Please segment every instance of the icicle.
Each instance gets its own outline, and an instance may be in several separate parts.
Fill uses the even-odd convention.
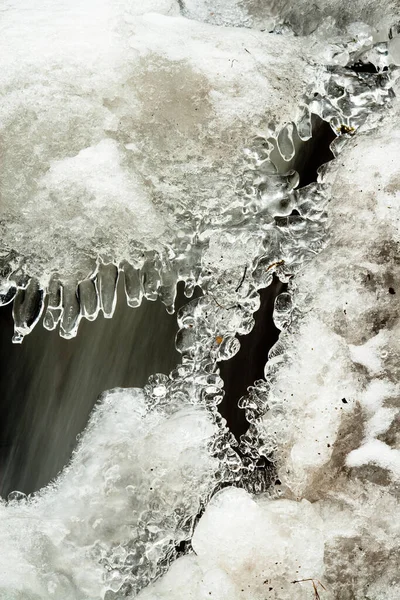
[[[51,279],[48,287],[47,294],[48,303],[43,322],[43,326],[48,330],[54,330],[61,318],[62,312],[62,291],[63,289],[58,275],[56,273]]]
[[[63,310],[60,327],[60,335],[67,339],[75,337],[78,329],[81,317],[79,301],[77,295],[75,282],[70,282],[63,286],[62,299]]]
[[[161,272],[161,285],[159,289],[159,296],[161,300],[166,307],[167,312],[171,315],[174,311],[174,305],[176,296],[177,286],[177,277],[176,273],[171,270]]]
[[[149,300],[154,301],[158,298],[158,289],[160,286],[159,260],[157,255],[154,253],[149,253],[147,258],[140,272],[141,280],[145,297]]]
[[[97,278],[97,286],[100,299],[100,305],[105,318],[111,318],[113,315],[115,310],[117,298],[116,294],[116,290],[119,274],[118,268],[113,263],[105,264],[101,262],[99,266]]]
[[[80,283],[78,289],[78,293],[81,309],[82,318],[83,317],[90,321],[94,320],[98,316],[99,308],[98,295],[95,281],[92,279],[86,279]]]
[[[120,265],[124,273],[124,285],[127,302],[128,306],[135,308],[141,305],[143,296],[143,292],[140,280],[139,271],[126,261],[125,261]]]
[[[23,337],[30,332],[39,320],[43,310],[44,293],[39,283],[36,279],[31,279],[25,289],[18,289],[14,301],[13,307],[14,329],[13,343],[22,343]]]

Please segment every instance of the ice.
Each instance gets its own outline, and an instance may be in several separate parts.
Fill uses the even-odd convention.
[[[292,439],[281,475],[283,479],[290,479],[293,471],[302,491],[307,488],[308,482],[302,471],[308,470],[306,457],[316,464],[326,464],[328,456],[333,456],[335,441],[342,423],[352,415],[359,424],[354,426],[351,443],[356,443],[357,435],[362,437],[364,427],[359,405],[367,404],[361,413],[373,420],[369,426],[371,431],[379,427],[380,417],[389,425],[391,412],[383,409],[386,396],[394,397],[396,393],[393,383],[397,376],[398,304],[389,290],[397,279],[396,249],[398,242],[398,208],[395,202],[397,169],[395,158],[398,151],[397,115],[391,116],[386,125],[381,124],[378,130],[361,134],[341,155],[342,169],[333,164],[327,172],[327,179],[332,181],[331,200],[329,205],[331,237],[329,244],[314,261],[297,279],[293,297],[296,312],[307,306],[307,312],[295,325],[296,342],[292,341],[281,358],[281,368],[275,385],[269,400],[270,409],[265,416],[266,438],[272,447],[283,440],[290,429],[283,406],[290,406],[297,433]],[[386,159],[378,171],[375,164],[384,147]],[[302,377],[302,373],[312,374],[311,378]],[[271,373],[274,378],[274,367],[272,362]]]
[[[190,18],[222,26],[231,26],[251,28],[270,31],[284,32],[288,29],[293,31],[298,35],[309,35],[328,23],[342,33],[345,28],[351,26],[355,31],[360,32],[365,24],[371,25],[382,33],[386,28],[386,34],[390,26],[396,27],[399,8],[399,0],[390,0],[383,6],[368,0],[355,0],[350,3],[339,0],[317,0],[311,3],[301,0],[295,3],[291,3],[286,0],[232,0],[228,3],[221,0],[181,0],[182,14]]]
[[[276,321],[284,331],[266,367],[267,382],[257,382],[258,404],[246,406],[255,431],[262,439],[261,454],[274,461],[277,470],[276,489],[254,498],[244,491],[229,487],[213,498],[200,520],[192,540],[194,555],[177,560],[165,576],[140,594],[146,598],[266,598],[308,598],[317,591],[327,598],[368,598],[372,588],[375,599],[395,598],[397,583],[398,529],[396,487],[398,476],[398,439],[395,433],[398,358],[397,307],[395,303],[397,219],[390,194],[396,191],[396,162],[389,158],[382,172],[375,169],[377,151],[390,136],[389,157],[398,154],[397,136],[393,134],[393,123],[398,124],[398,116],[392,113],[385,123],[375,115],[343,150],[342,142],[335,147],[341,157],[324,170],[318,184],[292,199],[309,221],[320,220],[328,196],[330,240],[323,252],[320,239],[314,241],[303,219],[276,218],[277,230],[283,234],[279,246],[270,245],[249,278],[244,271],[244,298],[251,299],[249,279],[260,284],[272,265],[282,279],[296,276],[289,292],[276,302]],[[218,358],[224,335],[238,331],[244,315],[236,311],[227,317],[232,291],[227,280],[219,288],[209,281],[208,295],[184,307],[179,316],[181,331],[177,343],[184,359],[195,366],[207,357]],[[223,234],[219,253],[218,243],[210,243],[204,256],[210,270],[220,260],[225,271],[246,262],[246,247],[236,246],[231,263],[227,257],[230,234]],[[298,264],[296,239],[309,241],[314,252],[320,255]],[[249,256],[258,248],[249,247]],[[222,294],[214,301],[215,290]]]
[[[180,542],[190,539],[193,521],[216,484],[224,453],[218,458],[210,451],[214,442],[223,440],[225,430],[218,426],[211,412],[176,401],[151,407],[140,389],[116,389],[106,393],[96,408],[70,464],[52,484],[31,499],[14,499],[0,505],[0,537],[2,547],[8,551],[1,554],[0,598],[83,600],[104,598],[106,591],[123,589],[131,594],[140,589],[166,566]]]
[[[341,153],[325,170],[324,179],[329,191],[329,242],[316,258],[303,269],[290,286],[292,300],[288,318],[287,301],[277,301],[277,318],[284,331],[266,366],[267,383],[259,382],[248,399],[248,414],[261,438],[261,453],[275,462],[278,483],[274,495],[302,502],[308,499],[332,524],[325,545],[324,572],[309,576],[320,578],[327,588],[327,597],[383,598],[394,597],[397,584],[392,556],[398,556],[397,527],[399,513],[397,491],[399,474],[398,397],[399,307],[396,301],[396,284],[400,275],[397,257],[399,240],[398,165],[400,112],[397,102],[395,108],[374,127],[367,123]],[[259,401],[255,412],[253,401],[255,392]],[[382,513],[387,520],[383,528]]]
[[[51,4],[38,2],[30,11],[22,0],[11,2],[2,12],[2,73],[0,78],[2,147],[1,260],[2,298],[8,302],[11,288],[25,289],[31,277],[37,293],[32,304],[41,308],[16,326],[14,341],[19,343],[37,322],[47,298],[44,325],[50,330],[58,326],[63,337],[75,336],[82,318],[92,320],[101,312],[111,318],[115,305],[112,284],[103,295],[102,268],[124,271],[128,305],[137,306],[144,297],[154,301],[158,296],[173,313],[176,283],[183,279],[189,296],[196,284],[204,288],[222,276],[240,281],[243,271],[251,266],[277,216],[290,215],[288,198],[298,183],[298,176],[292,169],[293,156],[301,141],[311,136],[311,111],[330,121],[333,127],[355,129],[364,121],[373,104],[379,107],[390,99],[389,74],[359,76],[346,69],[333,71],[368,50],[376,53],[372,29],[365,25],[338,38],[337,33],[325,30],[307,38],[274,34],[247,27],[223,27],[180,16],[179,6],[171,2],[147,2],[139,7],[104,0],[94,8],[93,2]],[[25,42],[22,47],[19,41],[22,30]],[[298,219],[299,233],[304,222]]]
[[[188,597],[194,600],[216,597],[220,599],[253,598],[309,598],[313,585],[293,582],[310,577],[318,579],[323,572],[324,545],[323,522],[316,508],[305,500],[298,503],[288,500],[269,501],[262,497],[252,498],[246,491],[235,488],[228,488],[215,496],[209,504],[194,533],[193,546],[196,555],[178,559],[164,578],[140,594],[140,600],[172,598],[179,599]]]
[[[273,8],[270,2],[260,2],[256,0],[233,0],[228,3],[223,0],[182,0],[182,13],[185,17],[221,26],[231,26],[252,28],[270,31],[275,27],[276,20]]]
[[[325,104],[331,74],[324,65],[345,64],[351,50],[361,49],[357,36],[347,34],[341,61],[336,58],[338,42],[324,44],[327,52],[316,53],[316,41],[247,28],[223,27],[182,17],[177,3],[149,1],[138,6],[111,0],[50,3],[38,0],[34,5],[16,0],[5,5],[0,18],[2,30],[0,92],[2,96],[1,257],[2,296],[6,298],[12,286],[25,289],[31,277],[39,283],[36,301],[50,299],[43,322],[50,330],[60,325],[60,334],[67,338],[76,335],[81,318],[94,319],[101,310],[106,317],[112,316],[112,298],[105,307],[99,291],[101,265],[112,265],[126,273],[128,303],[136,307],[143,296],[152,300],[159,296],[169,311],[173,312],[176,281],[185,280],[188,291],[219,268],[218,244],[227,249],[226,256],[237,254],[229,269],[237,281],[259,252],[259,245],[267,227],[279,213],[282,200],[298,183],[297,175],[290,170],[296,143],[310,136],[310,97],[313,112],[340,116],[343,108]],[[275,143],[284,160],[280,173],[268,158]],[[350,127],[365,118],[365,104],[347,117]],[[19,343],[31,328],[21,323],[13,340]],[[249,220],[254,213],[263,213],[252,225],[257,232],[249,236]],[[376,99],[382,102],[384,83]],[[53,302],[55,280],[60,282]],[[298,123],[299,138],[293,123]]]
[[[45,313],[44,325],[68,338],[76,334],[80,320],[114,315],[118,277],[123,277],[129,306],[160,297],[172,313],[177,281],[184,280],[188,298],[198,284],[203,292],[179,311],[176,345],[183,362],[169,375],[152,375],[143,390],[113,390],[98,405],[69,465],[52,484],[30,499],[15,493],[0,508],[0,542],[7,552],[2,560],[0,591],[6,599],[112,600],[141,594],[143,598],[298,599],[314,597],[393,599],[397,588],[399,441],[398,435],[399,311],[396,296],[398,279],[400,114],[393,93],[397,52],[395,27],[387,37],[396,1],[385,10],[361,1],[350,7],[328,1],[310,7],[275,4],[266,16],[257,3],[235,2],[230,6],[197,2],[147,1],[139,7],[126,2],[8,2],[1,14],[0,72],[3,173],[1,177],[1,302],[14,302],[15,341],[20,342]],[[224,393],[217,362],[231,358],[241,346],[237,336],[250,333],[260,301],[258,291],[270,284],[274,274],[290,287],[275,302],[275,321],[282,332],[266,366],[265,375],[241,401],[251,426],[238,449],[216,409]],[[336,160],[321,169],[316,182],[298,190],[299,176],[292,168],[305,140],[312,136],[312,113],[329,122],[338,137],[332,147]],[[254,475],[260,459],[273,464],[276,485],[259,484]],[[174,562],[168,572],[156,581],[189,540],[194,551]],[[376,72],[357,72],[358,61],[375,65]],[[366,24],[349,24],[360,17]]]
[[[373,598],[379,600],[396,597],[398,587],[397,576],[398,537],[399,533],[397,497],[382,494],[381,486],[369,483],[362,485],[354,481],[346,490],[346,494],[334,495],[314,502],[285,499],[272,499],[266,495],[252,496],[242,489],[228,488],[220,492],[211,500],[198,524],[193,537],[194,554],[178,559],[161,579],[140,593],[140,600],[165,600],[185,598],[201,600],[211,597],[234,600],[243,598],[285,600],[290,597],[299,600],[316,597],[315,591],[319,592],[321,598]]]
[[[277,128],[295,118],[302,96],[313,79],[313,69],[300,41],[231,29],[218,30],[218,45],[215,41],[216,28],[176,16],[176,5],[171,2],[147,2],[139,9],[129,3],[95,2],[48,3],[39,0],[33,5],[17,0],[7,4],[1,14],[2,174],[2,248],[14,251],[24,262],[26,274],[37,277],[44,286],[53,272],[82,280],[93,272],[98,254],[117,263],[122,260],[137,263],[137,248],[160,249],[160,242],[172,243],[182,215],[192,213],[190,227],[195,232],[195,217],[210,209],[219,212],[236,201],[238,180],[244,168],[242,150],[247,141],[273,121]]]

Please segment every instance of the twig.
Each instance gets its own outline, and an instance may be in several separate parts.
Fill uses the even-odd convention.
[[[314,599],[317,600],[321,600],[315,581],[326,591],[326,589],[322,583],[318,580],[314,580],[313,578],[306,578],[308,579],[296,580],[291,583],[297,583],[311,581],[313,586],[314,594]]]
[[[286,262],[284,260],[280,260],[280,261],[275,262],[270,265],[266,268],[266,271],[268,271],[274,267],[281,266]]]
[[[247,266],[245,266],[244,272],[240,282],[238,286],[235,290],[235,292],[238,292],[242,285],[246,276],[247,270]]]
[[[235,304],[231,306],[227,307],[226,307],[220,304],[213,295],[214,294],[209,293],[209,295],[219,307],[225,310],[230,310],[236,308],[241,305]]]

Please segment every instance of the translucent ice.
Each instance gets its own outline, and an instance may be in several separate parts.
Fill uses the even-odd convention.
[[[3,549],[0,591],[5,598],[92,600],[132,597],[159,576],[191,536],[195,522],[218,485],[248,484],[260,457],[274,464],[277,485],[257,497],[230,486],[215,496],[201,517],[191,543],[195,554],[177,560],[166,575],[141,593],[146,598],[306,599],[322,589],[327,598],[395,599],[398,527],[396,488],[400,474],[398,425],[399,313],[396,301],[398,270],[399,114],[380,122],[381,111],[393,101],[391,56],[396,58],[396,42],[389,44],[371,26],[379,22],[380,7],[356,3],[367,23],[350,26],[342,36],[337,28],[353,20],[352,8],[328,2],[308,8],[317,18],[303,17],[304,4],[278,7],[278,26],[287,21],[298,33],[316,33],[301,39],[278,27],[275,34],[264,33],[256,3],[234,2],[228,11],[219,1],[212,16],[207,2],[147,1],[140,8],[127,2],[91,1],[29,4],[13,0],[1,11],[0,74],[2,141],[0,303],[14,302],[15,341],[21,341],[45,312],[44,326],[71,338],[76,332],[81,318],[113,317],[118,279],[123,276],[127,301],[133,307],[159,296],[172,312],[177,280],[185,280],[187,297],[198,284],[204,293],[179,310],[177,344],[183,363],[169,375],[152,375],[143,391],[115,390],[103,398],[68,467],[50,487],[28,500],[16,492],[0,508],[0,538]],[[274,274],[290,286],[275,302],[275,324],[284,331],[270,355],[265,375],[241,402],[252,427],[241,443],[241,462],[216,408],[223,395],[217,364],[238,352],[238,337],[250,332],[259,303],[258,289],[269,286]],[[336,161],[320,170],[317,181],[297,191],[299,176],[293,168],[301,144],[312,136],[312,113],[329,122],[339,139],[333,146]],[[371,72],[358,72],[361,58]],[[384,25],[392,24],[392,2]]]
[[[360,26],[360,32],[346,31],[343,39],[325,31],[309,38],[271,34],[249,21],[249,27],[224,27],[180,16],[190,9],[168,0],[146,1],[140,8],[125,2],[58,2],[56,11],[54,4],[38,0],[30,11],[23,0],[12,0],[1,13],[0,116],[2,162],[0,224],[0,303],[12,302],[18,287],[18,305],[24,308],[17,316],[15,342],[20,342],[39,320],[47,298],[44,326],[52,330],[60,324],[60,334],[67,338],[76,335],[81,318],[94,319],[101,310],[109,318],[115,306],[116,268],[124,271],[127,303],[137,307],[143,296],[153,301],[159,296],[172,313],[177,280],[186,280],[188,293],[229,264],[229,275],[238,280],[253,261],[275,216],[289,215],[287,197],[299,182],[291,161],[300,142],[311,137],[311,112],[319,115],[337,129],[358,127],[365,119],[369,107],[386,103],[388,74],[360,78],[349,70],[334,71],[367,48],[376,53],[371,27]],[[272,164],[269,156],[273,147],[281,166]],[[245,4],[236,3],[233,12],[247,10]],[[106,286],[104,270],[111,272]],[[224,25],[237,23],[224,18]],[[224,264],[219,264],[223,248]]]
[[[253,427],[242,441],[242,449],[254,451],[258,435],[261,439],[260,453],[276,464],[276,486],[255,497],[236,487],[224,489],[211,500],[192,537],[193,554],[177,560],[166,575],[141,593],[141,600],[204,599],[305,599],[313,597],[394,600],[398,594],[399,518],[398,492],[399,466],[398,397],[399,309],[395,300],[398,274],[398,192],[399,107],[373,128],[374,120],[369,121],[321,176],[329,199],[329,240],[325,248],[299,271],[287,291],[276,299],[275,320],[283,332],[266,365],[266,381],[257,382],[243,403]],[[383,162],[377,171],[377,159]]]
[[[326,247],[298,273],[288,292],[276,300],[276,323],[284,330],[266,368],[266,382],[258,382],[243,403],[263,444],[259,452],[276,463],[276,488],[256,497],[234,488],[225,489],[211,500],[195,531],[192,542],[194,554],[176,561],[167,575],[141,593],[143,600],[238,598],[287,600],[318,597],[329,599],[342,598],[395,600],[398,594],[399,520],[398,490],[400,453],[398,418],[399,311],[396,286],[400,276],[398,264],[399,181],[398,165],[400,117],[398,107],[374,128],[368,122],[324,173],[323,181],[328,185],[330,238]]]

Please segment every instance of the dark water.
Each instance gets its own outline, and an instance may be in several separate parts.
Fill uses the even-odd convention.
[[[0,308],[0,494],[5,498],[10,491],[17,489],[29,494],[47,484],[67,463],[76,444],[76,437],[85,427],[90,413],[100,393],[114,387],[143,387],[149,375],[157,372],[168,373],[179,361],[180,357],[175,349],[174,340],[177,329],[176,315],[168,315],[162,303],[144,301],[138,309],[128,308],[121,292],[113,319],[104,319],[101,315],[94,322],[82,321],[77,337],[71,340],[63,340],[56,331],[49,332],[39,323],[31,334],[26,337],[22,345],[13,345],[11,341],[13,328],[10,306]],[[179,294],[178,304],[183,304],[183,295]]]
[[[0,310],[0,493],[3,498],[16,489],[28,494],[48,484],[68,462],[76,443],[76,436],[84,430],[90,413],[99,395],[106,390],[115,387],[143,387],[149,375],[159,372],[168,373],[180,362],[180,356],[175,348],[176,315],[168,315],[162,303],[144,301],[138,309],[127,308],[121,288],[116,311],[112,319],[104,319],[101,315],[94,322],[82,321],[76,338],[69,340],[62,339],[56,331],[48,332],[39,324],[20,346],[11,343],[13,325],[10,305]],[[261,306],[255,315],[255,327],[248,336],[241,336],[241,350],[232,360],[220,364],[221,375],[224,380],[225,397],[219,410],[238,439],[248,426],[243,410],[238,408],[238,401],[255,379],[262,378],[269,349],[275,342],[279,333],[271,319],[276,295],[282,291],[283,285],[276,280],[269,288],[261,291]],[[186,303],[182,287],[178,286],[177,308]],[[195,297],[201,293],[196,289]]]
[[[268,359],[268,352],[278,339],[280,333],[273,321],[274,304],[276,296],[288,288],[275,277],[273,283],[267,288],[260,290],[260,309],[254,314],[255,324],[253,329],[247,336],[238,336],[241,343],[240,351],[229,361],[220,363],[220,372],[224,382],[225,395],[219,409],[227,421],[228,426],[237,439],[248,430],[249,424],[245,417],[245,411],[238,407],[238,402],[246,393],[249,386],[253,385],[256,380],[264,378],[265,365]]]

